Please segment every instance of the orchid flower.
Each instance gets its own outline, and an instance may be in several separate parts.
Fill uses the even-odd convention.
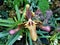
[[[30,19],[29,19],[27,23],[25,24],[26,26],[26,28],[28,28],[30,32],[31,37],[33,41],[36,41],[37,39],[36,27],[36,23]]]
[[[33,13],[29,10],[29,6],[30,7],[28,3],[26,6],[26,16],[28,20],[29,21],[25,24],[26,28],[28,28],[30,32],[31,37],[33,41],[36,41],[37,39],[36,27],[36,23],[33,21],[32,20]]]
[[[40,28],[48,32],[50,31],[50,26],[43,26],[42,22],[40,21],[33,21],[32,18],[33,16],[31,15],[33,15],[31,11],[29,9],[30,6],[28,5],[25,7],[27,8],[26,11],[25,17],[26,16],[28,20],[26,24],[25,22],[25,27],[29,29],[31,37],[33,41],[36,41],[38,36],[37,35],[36,30],[37,24],[38,24]],[[40,11],[38,9],[36,13],[40,14]]]

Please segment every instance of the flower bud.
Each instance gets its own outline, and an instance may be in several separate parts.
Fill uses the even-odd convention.
[[[16,33],[16,31],[15,30],[11,30],[8,32],[12,35]]]
[[[51,29],[50,26],[42,26],[41,29],[46,30],[44,31],[50,32]]]
[[[19,32],[20,26],[17,27],[17,28],[9,31],[10,34],[12,35],[16,33],[18,30]]]

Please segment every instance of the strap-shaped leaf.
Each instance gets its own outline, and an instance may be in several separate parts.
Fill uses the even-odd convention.
[[[4,45],[5,44],[0,44],[0,45]]]
[[[24,17],[25,19],[24,12],[21,18],[21,21],[24,21]],[[24,11],[25,13],[26,9],[25,7]]]
[[[20,31],[18,32],[14,35],[7,41],[6,45],[13,45],[13,43],[17,40],[20,35]]]
[[[56,38],[59,39],[60,39],[60,35],[59,37]]]
[[[32,41],[29,31],[28,33],[29,41],[30,45],[34,45],[32,43]]]
[[[60,20],[60,18],[56,18],[56,20]]]
[[[40,31],[37,31],[37,33],[43,33],[44,34],[49,32],[42,31],[38,30]]]
[[[0,38],[7,36],[9,33],[7,32],[0,32]]]
[[[20,13],[17,5],[15,5],[16,14],[17,14],[18,21],[20,21]]]
[[[13,24],[15,22],[11,20],[6,20],[0,19],[1,24],[2,22],[5,23]]]
[[[8,24],[4,24],[0,23],[0,26],[11,27],[14,25]]]
[[[50,38],[52,36],[40,36],[40,38]]]
[[[14,7],[15,5],[19,6],[20,5],[20,1],[22,0],[14,0],[13,4],[14,2]]]
[[[39,31],[41,30],[37,31],[37,34],[40,34],[41,36],[45,36],[43,35],[48,33],[49,32]]]

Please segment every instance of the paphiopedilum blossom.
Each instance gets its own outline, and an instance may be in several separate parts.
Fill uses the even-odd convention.
[[[36,23],[30,19],[29,19],[27,23],[25,24],[26,28],[28,28],[30,32],[31,37],[33,41],[36,41],[37,39],[36,27]]]
[[[36,26],[37,22],[40,27],[42,29],[49,32],[50,31],[50,27],[48,26],[41,26],[42,24],[42,22],[34,21],[32,19],[33,14],[29,8],[31,6],[27,5],[26,6],[26,14],[25,14],[28,20],[26,24],[25,22],[25,27],[29,29],[31,37],[33,41],[36,41],[37,39],[36,27],[37,25]],[[42,14],[39,9],[38,9],[35,14],[39,16],[39,15],[42,16],[44,16],[39,14]],[[41,24],[41,25],[40,26],[40,24]]]
[[[25,24],[26,28],[28,28],[30,32],[31,37],[33,41],[36,41],[37,39],[36,27],[36,23],[33,21],[32,20],[33,14],[35,14],[31,12],[29,8],[30,7],[28,3],[26,6],[26,14],[25,14],[28,20],[29,21]]]

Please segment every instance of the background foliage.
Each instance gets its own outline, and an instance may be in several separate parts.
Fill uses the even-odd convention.
[[[25,9],[26,7],[25,8],[26,4],[30,4],[31,8],[30,6],[31,11],[35,12],[36,8],[39,8],[45,17],[46,15],[45,14],[48,9],[50,8],[49,4],[51,4],[47,1],[49,0],[3,0],[5,1],[0,1],[1,2],[4,4],[0,4],[1,5],[0,8],[0,45],[16,45],[13,43],[15,43],[20,35],[24,36],[23,37],[21,40],[24,38],[24,40],[22,41],[25,41],[20,43],[24,43],[20,45],[29,45],[27,44],[32,45],[36,45],[34,44],[39,45],[42,44],[41,45],[45,44],[46,45],[48,42],[48,45],[54,45],[55,41],[57,41],[56,45],[57,44],[58,44],[60,37],[60,31],[59,33],[60,30],[59,25],[60,27],[60,23],[56,21],[60,20],[60,16],[58,19],[58,17],[56,18],[53,16],[57,15],[58,16],[57,12],[56,14],[54,13],[52,17],[51,17],[49,21],[50,23],[51,24],[47,24],[52,27],[52,30],[50,32],[42,31],[42,30],[38,28],[36,32],[37,32],[38,36],[38,41],[35,42],[33,41],[32,40],[29,32],[28,29],[23,28],[18,31],[18,32],[13,35],[10,34],[9,31],[16,28],[18,25],[19,24],[21,24],[27,21],[28,20],[25,20],[24,16],[24,12],[27,10]],[[11,14],[9,17],[9,11],[10,13],[12,9],[13,12],[14,9],[15,13],[13,14],[12,12]],[[21,15],[20,11],[23,7],[23,12]],[[44,42],[43,40],[44,38]],[[3,7],[3,8],[2,9],[2,7]],[[15,15],[14,16],[14,14],[15,14]],[[12,17],[11,18],[11,16],[12,16]],[[46,39],[46,40],[45,41],[45,39]],[[39,44],[39,43],[40,43],[40,44]]]

